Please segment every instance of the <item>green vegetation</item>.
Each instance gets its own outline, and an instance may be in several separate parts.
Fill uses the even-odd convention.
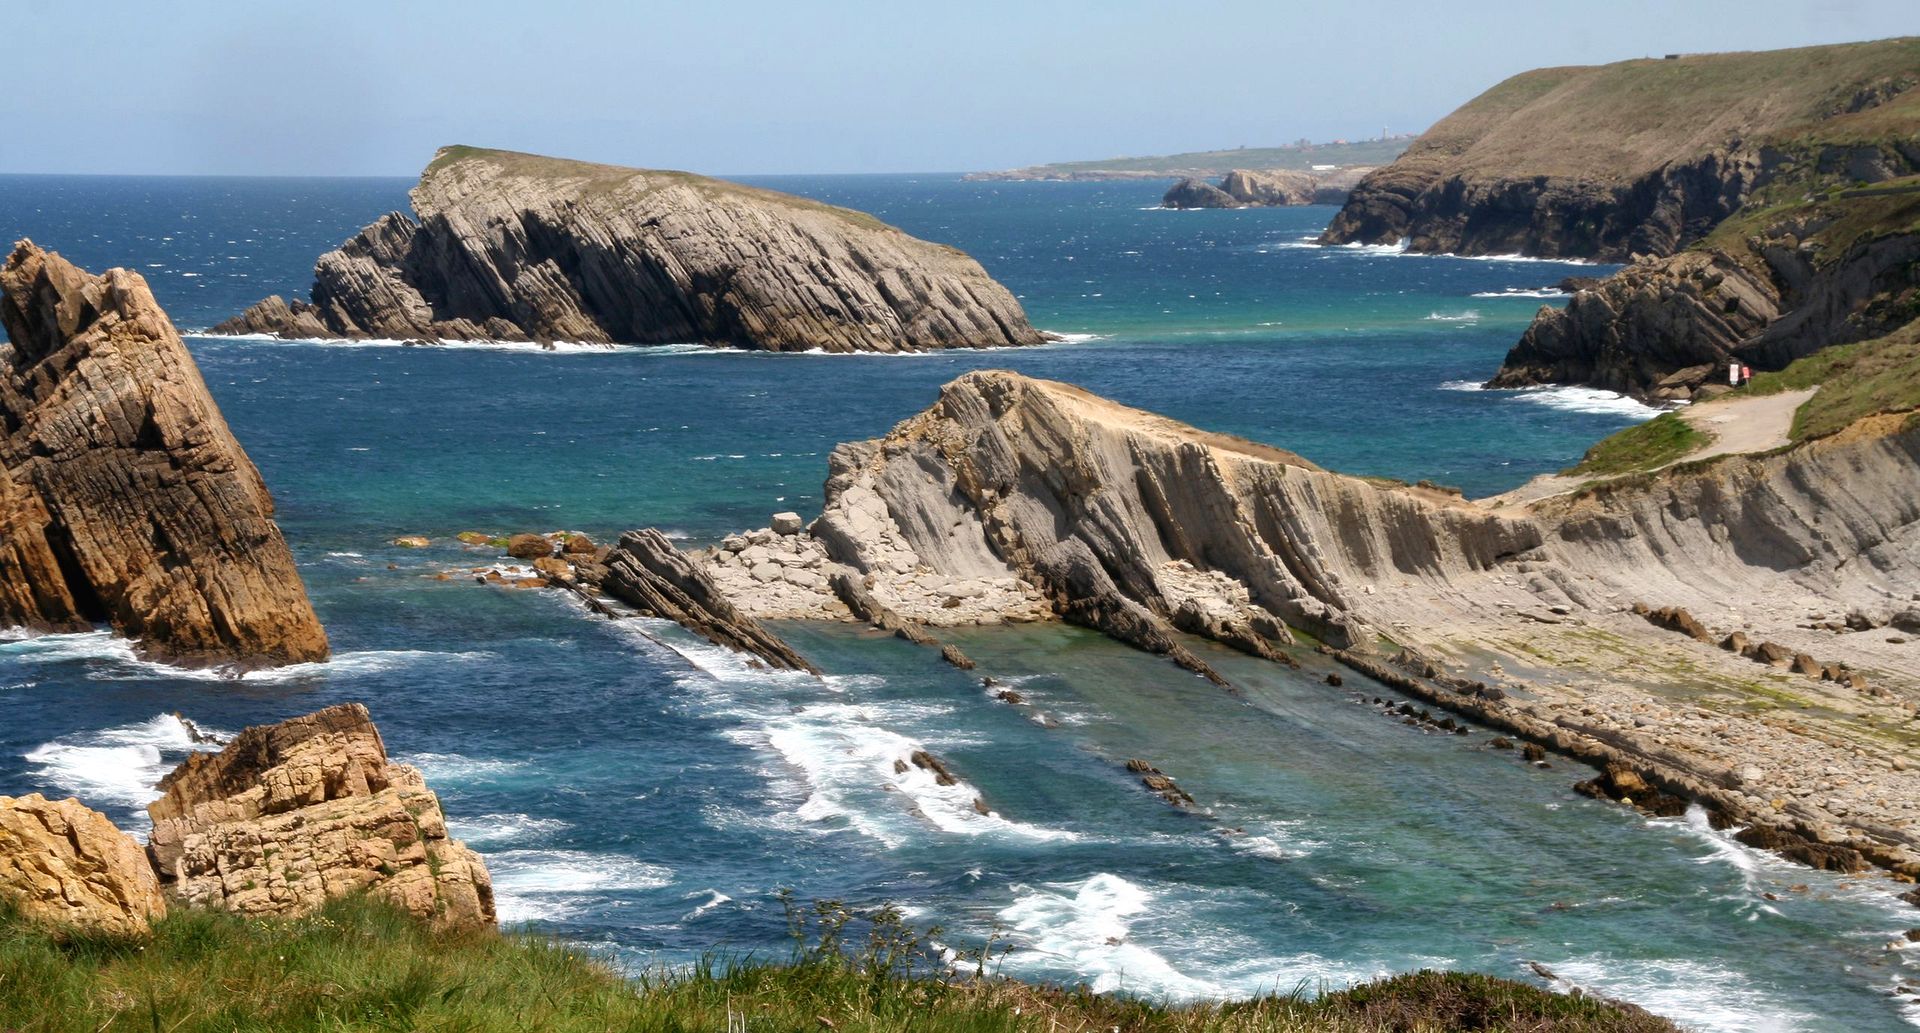
[[[1316,165],[1366,166],[1387,164],[1402,153],[1411,141],[1410,136],[1387,139],[1256,148],[1240,148],[1156,156],[1122,157],[1100,160],[1054,163],[984,175],[991,176],[1007,175],[1022,178],[1095,178],[1109,174],[1121,176],[1220,176],[1236,168],[1307,170]]]
[[[1570,476],[1611,476],[1650,470],[1669,464],[1707,445],[1712,440],[1709,435],[1695,428],[1677,413],[1669,412],[1605,438],[1590,448],[1577,465],[1563,472]]]
[[[1881,338],[1826,348],[1794,362],[1778,373],[1758,373],[1744,390],[1760,395],[1818,386],[1819,390],[1797,410],[1789,435],[1795,442],[1834,433],[1867,416],[1920,410],[1920,320],[1916,320]]]
[[[1437,165],[1454,174],[1485,174],[1508,178],[1542,175],[1625,182],[1672,162],[1686,162],[1739,139],[1749,145],[1771,144],[1791,153],[1814,155],[1823,144],[1875,144],[1910,133],[1920,120],[1920,90],[1910,89],[1920,65],[1920,38],[1908,38],[1773,51],[1652,57],[1599,66],[1538,69],[1502,81],[1437,124],[1409,152],[1406,160]]]
[[[762,203],[828,214],[869,230],[899,231],[867,213],[806,198],[677,170],[641,169],[464,145],[452,145],[441,148],[422,174],[422,181],[463,162],[485,162],[507,175],[573,185],[580,197],[590,197],[615,191],[629,191],[629,196],[640,197],[667,186],[687,186],[711,197],[743,197]]]
[[[180,909],[158,924],[150,941],[61,940],[0,911],[0,1028],[35,1033],[411,1030],[488,1031],[589,1031],[879,1033],[932,1030],[960,1033],[1091,1033],[1102,1031],[1205,1033],[1433,1033],[1474,1030],[1538,1033],[1677,1033],[1671,1024],[1633,1009],[1486,976],[1424,972],[1378,981],[1311,1001],[1298,992],[1248,1002],[1171,1007],[1075,990],[1036,987],[986,975],[986,952],[972,960],[973,975],[933,977],[926,941],[906,930],[895,911],[859,916],[831,902],[791,916],[797,944],[810,943],[786,963],[709,961],[677,973],[656,972],[630,980],[578,949],[530,935],[432,934],[397,910],[367,900],[345,900],[298,920],[247,920],[229,914]]]

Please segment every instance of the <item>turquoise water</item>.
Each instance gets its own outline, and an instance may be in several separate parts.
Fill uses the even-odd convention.
[[[831,445],[884,432],[962,370],[997,365],[1064,380],[1195,423],[1277,443],[1339,470],[1447,482],[1482,495],[1570,463],[1589,442],[1648,413],[1631,402],[1585,391],[1475,392],[1558,278],[1593,267],[1305,247],[1330,209],[1157,212],[1153,184],[967,184],[948,177],[833,177],[764,182],[859,208],[974,254],[1066,342],[1043,349],[902,357],[738,354],[696,349],[409,348],[200,339],[189,341],[222,408],[277,495],[284,527],[339,654],[330,664],[226,681],[145,665],[104,634],[0,642],[0,792],[73,792],[128,824],[188,743],[171,711],[226,731],[352,698],[368,702],[394,752],[424,768],[460,834],[489,856],[506,918],[604,946],[632,964],[679,963],[713,947],[779,949],[785,938],[776,893],[900,905],[959,944],[1007,931],[1009,973],[1173,997],[1255,994],[1441,964],[1524,977],[1526,960],[1711,1030],[1905,1028],[1887,987],[1917,978],[1881,946],[1920,917],[1877,880],[1844,880],[1788,866],[1682,820],[1651,822],[1572,795],[1573,765],[1536,770],[1470,736],[1426,734],[1380,715],[1360,697],[1389,694],[1348,673],[1346,689],[1230,654],[1214,657],[1248,693],[1237,700],[1154,659],[1069,628],[982,629],[962,637],[984,674],[1016,684],[1035,706],[1010,708],[926,651],[848,627],[782,628],[830,677],[768,676],[670,629],[613,626],[552,595],[430,580],[433,573],[486,559],[445,545],[414,552],[385,545],[395,534],[576,528],[600,537],[652,523],[695,542],[816,505]],[[405,199],[405,181],[0,178],[0,234],[27,235],[93,268],[118,263],[143,271],[182,328],[207,327],[267,293],[303,292],[314,256]],[[1213,816],[1179,813],[1137,787],[1120,765],[1144,756],[1178,778]],[[966,783],[948,790],[893,773],[893,759],[921,745],[945,758]]]

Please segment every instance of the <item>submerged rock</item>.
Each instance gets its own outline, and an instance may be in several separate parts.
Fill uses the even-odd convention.
[[[255,915],[302,914],[338,896],[364,891],[387,898],[418,917],[452,927],[492,926],[495,915],[490,877],[480,856],[449,836],[439,801],[415,768],[390,762],[365,706],[351,702],[276,724],[246,728],[218,754],[193,754],[161,782],[162,797],[147,808],[155,824],[148,851],[164,885],[187,903]]]
[[[166,916],[167,904],[141,846],[103,815],[72,799],[49,801],[37,793],[17,798],[0,796],[0,896],[10,899],[27,919],[61,930],[120,936],[140,936],[150,931],[150,921]]]
[[[482,339],[640,344],[697,343],[769,350],[894,351],[1040,344],[1014,296],[957,249],[916,239],[869,216],[815,201],[680,172],[641,170],[469,147],[440,150],[410,195],[415,218],[392,212],[317,262],[311,302],[269,299],[213,329],[215,333],[440,341]]]
[[[70,632],[106,622],[152,658],[195,665],[270,665],[324,660],[329,645],[273,516],[274,503],[257,471],[226,425],[180,337],[139,275],[120,268],[95,276],[23,240],[0,270],[0,317],[11,340],[0,352],[0,624]]]

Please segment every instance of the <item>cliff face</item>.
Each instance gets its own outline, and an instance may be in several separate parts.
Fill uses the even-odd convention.
[[[1038,344],[1041,340],[1012,294],[956,249],[921,241],[861,213],[684,173],[645,171],[456,146],[441,150],[410,195],[415,218],[392,212],[317,263],[311,303],[269,298],[213,332],[437,341],[480,339],[648,344],[691,342],[770,350],[889,351]]]
[[[0,587],[0,624],[77,631],[105,621],[156,658],[191,664],[272,664],[322,660],[328,645],[282,536],[272,520],[273,502],[257,472],[224,422],[182,341],[139,275],[119,268],[96,277],[23,240],[0,271],[0,315],[11,341],[0,353]]]
[[[1699,249],[1626,268],[1590,289],[1579,291],[1564,309],[1542,308],[1488,387],[1518,387],[1546,383],[1573,383],[1659,398],[1687,399],[1704,383],[1724,383],[1728,362],[1737,360],[1761,370],[1774,370],[1824,347],[1887,334],[1920,309],[1920,181],[1900,181],[1879,189],[1846,191],[1829,198],[1739,217],[1714,232]]]
[[[1163,207],[1180,209],[1287,206],[1318,204],[1339,204],[1346,200],[1353,186],[1373,169],[1365,167],[1311,173],[1284,169],[1257,170],[1234,169],[1216,186],[1195,178],[1183,178],[1163,196]]]
[[[112,824],[111,820],[74,799],[50,801],[36,793],[17,798],[0,796],[0,892],[30,920],[60,929],[75,929],[115,937],[142,936],[150,931],[150,922],[167,914],[166,900],[139,844]]]
[[[1322,243],[1406,243],[1421,252],[1576,257],[1622,261],[1635,254],[1668,255],[1699,238],[1743,205],[1755,190],[1775,181],[1874,182],[1920,172],[1920,93],[1920,38],[1770,52],[1702,55],[1527,72],[1504,81],[1436,124],[1398,159],[1362,180],[1323,236]]]
[[[449,835],[439,801],[414,768],[389,762],[381,739],[364,706],[356,703],[336,706],[274,725],[247,728],[218,754],[195,754],[161,782],[162,798],[148,807],[155,824],[148,850],[163,885],[190,905],[216,907],[251,915],[295,915],[310,911],[331,898],[364,891],[390,899],[420,918],[447,926],[491,926],[495,918],[490,878],[481,858]]]

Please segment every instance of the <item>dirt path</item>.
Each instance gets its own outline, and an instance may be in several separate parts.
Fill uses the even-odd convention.
[[[1680,409],[1680,418],[1713,439],[1708,445],[1653,470],[1682,461],[1691,461],[1723,455],[1766,451],[1789,444],[1792,421],[1797,409],[1816,392],[1816,388],[1765,395],[1734,395]],[[1546,473],[1511,491],[1478,501],[1480,506],[1496,510],[1512,509],[1570,491],[1597,478]]]
[[[1682,458],[1690,461],[1721,455],[1765,451],[1787,445],[1794,414],[1818,389],[1809,389],[1754,396],[1734,395],[1687,407],[1679,413],[1684,421],[1715,439],[1706,447]]]

